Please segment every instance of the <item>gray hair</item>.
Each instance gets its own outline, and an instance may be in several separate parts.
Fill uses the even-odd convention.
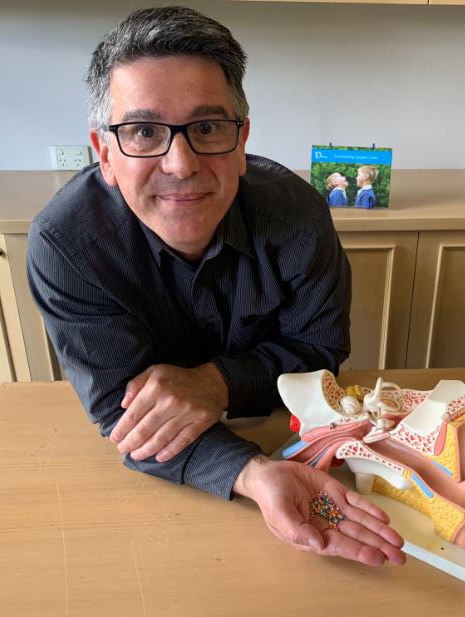
[[[109,122],[111,114],[110,81],[113,68],[146,57],[163,57],[184,54],[195,55],[205,57],[220,65],[236,102],[237,119],[246,119],[249,108],[242,84],[244,77],[247,57],[241,46],[233,37],[228,29],[216,21],[190,8],[179,6],[170,6],[138,10],[131,13],[125,20],[106,35],[96,48],[93,54],[86,78],[89,93],[88,104],[88,116],[89,126],[101,132],[101,127]]]

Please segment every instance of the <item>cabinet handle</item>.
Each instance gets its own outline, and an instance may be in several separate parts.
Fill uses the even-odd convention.
[[[0,257],[5,256],[6,256],[6,252],[2,249],[0,247]]]

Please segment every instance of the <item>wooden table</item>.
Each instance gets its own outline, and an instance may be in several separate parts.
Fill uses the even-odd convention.
[[[242,498],[227,502],[186,486],[178,486],[130,471],[121,465],[116,449],[87,420],[79,402],[67,382],[8,384],[0,386],[0,615],[7,617],[312,617],[382,617],[386,616],[465,617],[465,583],[410,557],[404,568],[388,566],[376,569],[343,560],[322,558],[295,550],[271,536],[254,504]],[[263,422],[233,423],[238,432],[261,443],[269,453],[288,439],[288,415],[282,409]],[[441,377],[465,379],[465,369],[386,371],[381,374],[403,386],[429,390]],[[339,376],[339,384],[372,385],[379,372],[355,371]]]

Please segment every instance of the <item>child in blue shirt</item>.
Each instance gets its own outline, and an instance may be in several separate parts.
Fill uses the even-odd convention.
[[[378,169],[372,166],[363,166],[359,168],[356,180],[357,184],[360,188],[356,196],[355,207],[364,208],[372,208],[377,205],[376,195],[375,194],[372,187],[372,183],[376,180],[379,174]]]
[[[326,179],[325,185],[327,190],[330,191],[327,199],[329,206],[348,206],[348,199],[346,194],[346,190],[348,183],[346,177],[337,172],[335,172]]]

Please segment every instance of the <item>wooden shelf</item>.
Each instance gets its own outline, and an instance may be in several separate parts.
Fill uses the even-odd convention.
[[[392,170],[390,207],[386,209],[376,208],[372,210],[366,210],[351,208],[332,208],[331,212],[338,231],[384,231],[465,230],[465,170]],[[0,233],[27,233],[30,221],[45,205],[58,189],[62,187],[74,172],[43,171],[0,171]],[[295,172],[305,179],[309,181],[309,171],[302,170]]]

